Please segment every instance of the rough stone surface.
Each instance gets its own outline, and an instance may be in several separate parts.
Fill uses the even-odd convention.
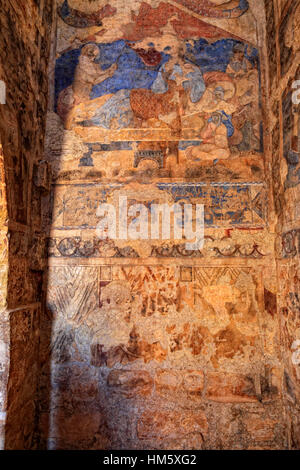
[[[299,0],[250,0],[246,2],[174,0],[113,0],[107,4],[101,0],[65,0],[18,3],[10,0],[1,15],[0,43],[6,53],[0,63],[0,78],[8,83],[8,103],[0,108],[0,145],[0,281],[0,404],[0,443],[5,448],[80,449],[300,449],[299,358],[300,330],[299,311],[300,181],[299,106],[291,106],[293,81],[300,78]],[[140,238],[149,221],[151,204],[203,204],[205,209],[205,243],[201,249],[186,250],[187,237]],[[101,203],[111,203],[118,213],[117,232],[127,211],[126,229],[131,236],[99,239],[97,227],[101,219],[98,209]],[[143,218],[133,210],[135,204],[144,205]],[[120,197],[127,197],[127,208],[119,206]],[[171,234],[179,222],[171,219]]]

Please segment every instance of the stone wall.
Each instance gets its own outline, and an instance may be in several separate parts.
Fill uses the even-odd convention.
[[[296,80],[300,80],[300,31],[299,27],[300,9],[300,1],[266,1],[268,31],[267,38],[271,53],[269,57],[270,63],[270,111],[272,115],[272,123],[270,127],[270,133],[272,137],[272,150],[273,158],[272,167],[274,186],[274,196],[276,212],[278,218],[277,229],[278,237],[277,241],[278,297],[282,352],[282,360],[284,368],[284,397],[288,415],[289,447],[299,449],[300,443],[300,423],[299,419],[300,401],[300,393],[299,382],[300,378],[299,353],[300,348],[299,285],[299,249],[300,205],[299,178],[300,148],[300,121],[299,117],[300,107],[295,101],[299,93],[292,95],[298,90],[292,86]],[[273,25],[270,18],[274,18]]]
[[[0,26],[0,79],[6,83],[6,104],[0,104],[0,158],[1,212],[0,219],[1,241],[0,360],[0,446],[9,449],[25,449],[34,448],[34,431],[37,418],[36,396],[38,379],[38,365],[39,329],[42,295],[42,277],[45,264],[45,248],[44,235],[41,229],[41,194],[47,190],[47,178],[44,171],[43,154],[48,88],[48,65],[52,19],[52,0],[29,0],[23,1],[9,0],[1,3]]]
[[[276,64],[273,45],[265,42],[264,2],[244,2],[230,10],[222,1],[134,1],[112,0],[107,6],[101,1],[58,1],[57,29],[50,80],[52,87],[47,123],[46,158],[53,171],[52,192],[43,198],[43,230],[49,234],[47,289],[47,312],[42,322],[40,401],[40,446],[53,449],[283,449],[290,445],[282,397],[283,369],[281,361],[275,253],[276,221],[270,182],[273,155],[270,142],[269,87],[274,87],[266,74],[267,53]],[[188,203],[205,205],[205,243],[203,248],[188,251],[183,239],[142,240],[138,234],[145,226],[152,203]],[[97,209],[101,203],[111,203],[122,217],[125,207],[119,207],[119,198],[127,196],[131,239],[98,239],[96,228],[101,218]],[[146,207],[143,218],[129,208],[141,203]]]

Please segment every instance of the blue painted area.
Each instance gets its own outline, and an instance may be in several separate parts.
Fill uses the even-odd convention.
[[[79,166],[94,166],[93,156],[93,152],[108,152],[126,150],[132,150],[132,142],[120,141],[112,142],[107,144],[101,143],[95,142],[97,143],[86,143],[87,151],[80,160]]]
[[[188,73],[186,76],[187,80],[183,82],[183,88],[187,91],[189,91],[191,102],[194,103],[198,102],[201,98],[204,93],[206,88],[202,72],[199,67],[199,69],[193,72]]]
[[[174,183],[159,183],[157,185],[158,189],[165,191],[169,191],[172,195],[175,202],[184,199],[190,200],[191,197],[198,198],[204,198],[206,197],[211,193],[206,183],[194,184],[195,183],[187,184],[182,184],[182,185]]]
[[[114,42],[105,44],[97,44],[100,53],[99,66],[102,70],[109,68],[112,64],[117,63],[118,67],[114,75],[103,82],[93,87],[91,95],[91,100],[107,94],[113,94],[121,90],[127,90],[143,88],[150,89],[157,77],[162,65],[170,60],[170,55],[166,53],[167,48],[162,53],[162,61],[155,67],[147,67],[139,56],[134,50],[130,48],[128,41],[120,40]],[[187,51],[193,55],[193,62],[197,64],[201,69],[202,74],[209,72],[216,71],[226,72],[227,67],[232,56],[234,47],[238,45],[243,46],[245,57],[253,64],[258,62],[258,50],[254,48],[249,56],[247,50],[247,45],[240,41],[232,39],[225,39],[219,40],[213,43],[209,43],[206,39],[193,40],[193,44],[186,43]],[[57,59],[55,70],[55,94],[56,102],[61,91],[73,83],[75,72],[82,47],[67,52],[63,54]]]

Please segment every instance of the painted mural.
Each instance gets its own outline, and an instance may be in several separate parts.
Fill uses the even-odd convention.
[[[279,44],[280,44],[280,54],[281,72],[281,76],[283,76],[288,72],[289,68],[292,64],[295,57],[300,48],[300,41],[299,36],[300,28],[299,24],[300,8],[300,0],[290,0],[287,1],[283,10],[280,24],[279,35],[282,39]]]
[[[262,177],[262,154],[263,150],[259,54],[254,40],[247,40],[200,19],[231,18],[236,22],[248,12],[248,2],[201,2],[200,5],[187,1],[139,3],[128,15],[128,23],[124,18],[115,30],[108,31],[105,26],[118,18],[120,13],[113,3],[88,14],[72,8],[66,0],[58,9],[64,25],[63,30],[69,26],[76,32],[93,25],[93,34],[76,36],[72,46],[65,47],[64,40],[55,64],[55,100],[54,109],[64,129],[73,133],[85,149],[77,163],[77,168],[91,167],[100,168],[102,178],[129,178],[133,176],[164,178],[186,178],[197,177],[208,179],[213,167],[217,167],[218,176],[214,175],[213,179],[257,179]]]

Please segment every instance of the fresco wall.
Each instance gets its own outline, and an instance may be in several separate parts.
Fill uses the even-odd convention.
[[[271,150],[263,137],[267,85],[265,73],[263,4],[243,1],[111,1],[108,6],[99,1],[58,1],[56,39],[50,76],[52,85],[50,110],[47,117],[46,160],[51,166],[53,177],[51,197],[43,200],[43,228],[49,231],[49,270],[47,282],[47,313],[42,322],[40,410],[41,446],[59,449],[151,448],[156,449],[275,449],[288,447],[288,432],[284,425],[281,388],[283,372],[280,362],[279,329],[277,312],[274,216],[267,173]],[[128,211],[133,204],[184,203],[205,204],[205,244],[201,250],[186,251],[184,240],[100,240],[96,234],[98,204],[108,202],[118,208],[119,196],[128,197]],[[130,221],[138,225],[136,213]]]
[[[271,104],[273,115],[272,138],[274,196],[276,211],[278,218],[277,230],[278,236],[277,248],[278,266],[278,289],[282,353],[284,369],[284,394],[289,420],[289,444],[291,448],[298,449],[300,444],[299,401],[299,381],[300,377],[299,360],[300,331],[299,306],[299,202],[300,193],[299,180],[300,132],[299,122],[300,105],[295,102],[297,89],[294,84],[300,77],[300,1],[282,1],[274,2],[275,20],[275,28],[268,31],[267,39],[275,43],[278,59],[271,97]]]

